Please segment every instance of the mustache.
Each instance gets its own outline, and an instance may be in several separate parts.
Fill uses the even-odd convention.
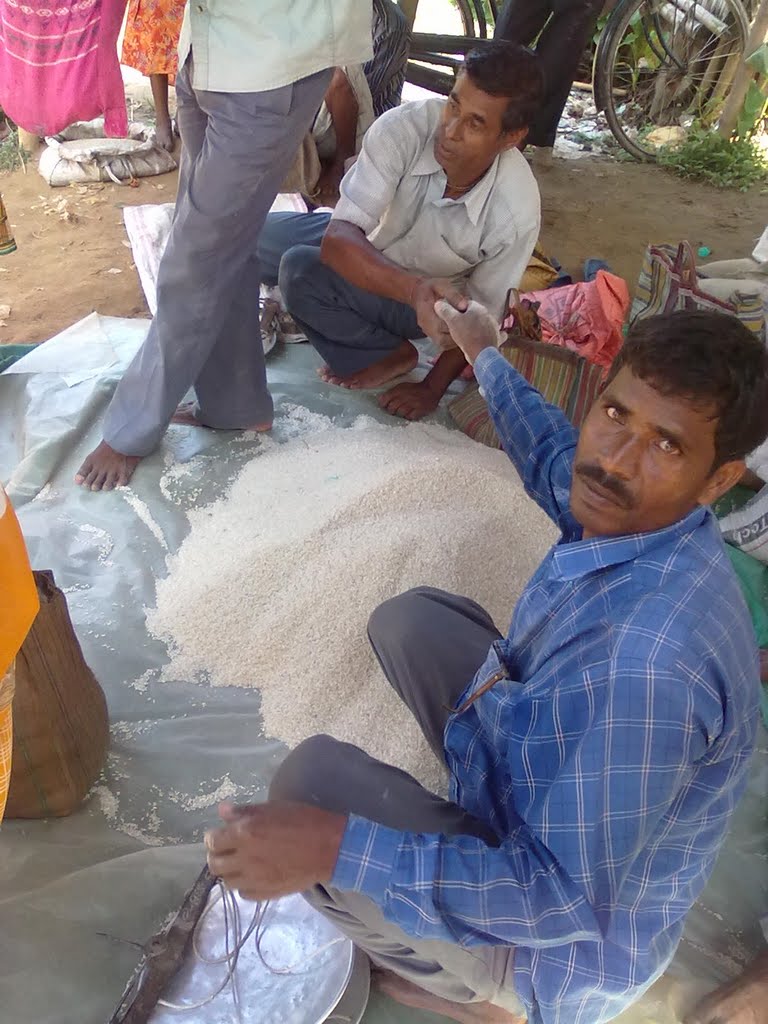
[[[581,462],[575,466],[574,472],[585,479],[591,481],[610,493],[616,498],[617,502],[628,510],[634,509],[635,504],[634,497],[624,482],[595,464]]]

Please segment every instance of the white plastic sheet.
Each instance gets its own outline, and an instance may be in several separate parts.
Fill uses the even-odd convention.
[[[107,694],[112,725],[112,743],[104,775],[84,807],[70,818],[46,822],[5,822],[0,838],[0,1019],[17,1024],[100,1024],[107,1020],[139,956],[139,947],[175,910],[199,871],[204,855],[199,843],[204,829],[214,822],[219,798],[260,799],[285,749],[262,733],[258,691],[158,681],[166,650],[146,633],[143,608],[153,603],[155,579],[165,572],[165,556],[177,548],[187,531],[185,509],[215,499],[246,461],[258,456],[261,441],[254,437],[171,426],[160,450],[142,463],[129,492],[93,494],[74,487],[71,480],[84,455],[99,441],[101,417],[121,369],[141,341],[148,323],[93,315],[48,343],[0,378],[0,476],[17,508],[35,568],[52,568],[64,591],[87,659]],[[762,942],[758,919],[768,911],[766,812],[768,749],[762,729],[750,789],[739,809],[733,831],[703,900],[690,915],[684,941],[669,973],[623,1020],[623,1024],[675,1024],[691,999],[738,971]],[[386,420],[369,395],[319,385],[313,371],[318,359],[308,346],[293,346],[270,355],[269,378],[277,409],[275,435],[279,441],[296,428],[283,412],[286,403],[298,404],[347,424],[362,412]],[[425,1016],[399,1007],[373,994],[364,1024],[415,1024]]]

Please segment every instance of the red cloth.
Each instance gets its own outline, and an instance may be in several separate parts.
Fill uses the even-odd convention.
[[[143,75],[164,74],[169,75],[169,84],[174,84],[178,66],[178,46],[186,0],[130,0],[122,51],[122,63],[140,71]]]
[[[104,114],[106,135],[116,137],[125,137],[128,126],[123,84],[117,52],[117,42],[125,7],[125,0],[47,0],[0,0],[0,107],[17,125],[38,136],[54,135],[75,121],[91,119]]]
[[[600,269],[595,280],[525,294],[523,298],[540,303],[538,311],[542,329],[542,340],[571,349],[590,361],[608,369],[623,342],[623,328],[631,302],[628,286],[622,278]],[[505,329],[510,328],[514,321],[510,317],[503,325]]]

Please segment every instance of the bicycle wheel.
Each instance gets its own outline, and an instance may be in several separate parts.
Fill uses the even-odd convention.
[[[473,38],[487,38],[487,23],[483,0],[455,0],[458,9],[461,17],[464,35]]]
[[[598,108],[603,110],[612,134],[625,150],[639,160],[654,161],[664,140],[652,134],[654,128],[669,127],[669,140],[673,141],[676,128],[686,129],[694,120],[715,124],[722,108],[722,104],[746,45],[748,25],[746,12],[739,0],[623,0],[612,13],[600,38],[595,58],[594,89]]]

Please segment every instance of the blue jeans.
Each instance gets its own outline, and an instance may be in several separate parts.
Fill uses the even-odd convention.
[[[375,364],[397,349],[404,340],[424,337],[414,310],[408,305],[373,294],[350,283],[320,261],[320,246],[330,218],[327,214],[306,214],[282,212],[269,214],[259,240],[258,253],[262,282],[269,285],[279,284],[287,308],[318,352],[335,374],[346,376]]]

